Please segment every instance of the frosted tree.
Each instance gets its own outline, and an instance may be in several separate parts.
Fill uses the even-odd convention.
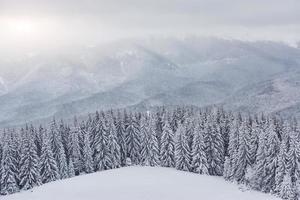
[[[41,156],[42,146],[42,138],[44,130],[44,128],[40,125],[37,132],[36,130],[34,133],[34,141],[37,148],[37,153],[39,157]]]
[[[290,147],[287,156],[288,163],[288,167],[287,167],[291,176],[292,183],[296,188],[296,185],[299,186],[300,176],[299,178],[300,170],[300,148],[298,136],[295,129],[293,127],[292,130],[288,136],[288,137],[292,138],[290,140]],[[297,192],[299,192],[298,190]]]
[[[68,178],[68,170],[66,156],[64,147],[62,141],[62,137],[60,133],[58,131],[57,125],[55,120],[53,120],[50,125],[50,140],[53,153],[59,170],[60,178],[63,179]]]
[[[178,112],[179,108],[177,108],[174,112],[173,110],[171,121],[170,120],[170,125],[174,135],[175,135],[177,129],[179,125],[180,121],[178,114]]]
[[[279,195],[282,199],[289,200],[294,200],[296,195],[295,189],[292,182],[290,174],[288,174],[288,173],[284,176]]]
[[[83,156],[84,172],[87,173],[91,173],[95,170],[93,170],[93,166],[92,151],[90,145],[89,135],[88,133],[84,131],[83,138],[84,138],[83,149]]]
[[[255,163],[256,159],[257,152],[258,148],[258,144],[259,136],[261,132],[261,128],[256,119],[255,118],[252,122],[251,127],[251,132],[250,139],[251,143],[250,144],[251,146],[249,154],[250,154],[250,165],[253,167]]]
[[[264,180],[266,176],[266,165],[267,159],[266,144],[267,136],[265,132],[262,132],[259,137],[259,142],[257,154],[256,158],[255,173],[254,173],[252,178],[251,179],[251,185],[254,189],[258,190],[262,190],[264,186],[263,183]]]
[[[191,169],[191,153],[189,150],[188,140],[187,140],[185,124],[180,124],[176,132],[175,143],[175,165],[176,169],[186,171],[190,171]]]
[[[53,154],[51,147],[49,136],[46,132],[41,132],[42,136],[42,145],[40,161],[40,169],[41,179],[42,183],[46,183],[54,181],[60,178],[59,173],[59,172],[56,161]]]
[[[156,166],[160,165],[160,157],[158,141],[157,135],[155,129],[155,120],[153,115],[149,115],[149,124],[148,131],[150,139],[149,140],[149,150],[150,148],[149,157],[149,162],[150,166]]]
[[[92,153],[92,155],[94,163],[94,169],[97,169],[97,163],[96,159],[97,151],[97,145],[99,145],[100,138],[100,132],[104,131],[103,130],[103,126],[99,126],[100,122],[100,115],[98,111],[97,111],[92,119],[92,122],[89,134],[90,134],[90,138]]]
[[[280,146],[280,150],[278,155],[277,156],[278,165],[276,169],[275,180],[275,192],[278,193],[280,192],[281,188],[281,184],[282,184],[285,173],[285,172],[287,169],[287,165],[288,159],[287,161],[288,148],[285,140],[282,140]]]
[[[240,125],[239,130],[239,146],[237,154],[236,162],[235,179],[239,182],[244,183],[245,181],[245,176],[247,169],[247,168],[250,164],[250,160],[251,160],[249,153],[249,131],[246,123],[245,121]]]
[[[174,134],[171,128],[169,123],[167,114],[165,114],[165,115],[163,118],[163,124],[161,141],[160,152],[161,166],[166,167],[174,167],[175,165],[175,157],[174,152],[175,154],[175,149]]]
[[[119,168],[121,165],[121,149],[119,144],[118,141],[117,133],[115,125],[112,119],[109,119],[108,128],[108,134],[109,136],[108,145],[110,152],[111,160],[112,164],[112,168]]]
[[[74,167],[73,162],[72,160],[69,160],[68,165],[68,175],[70,178],[75,176],[75,171]]]
[[[162,132],[163,126],[163,116],[165,111],[164,108],[157,108],[156,113],[155,111],[156,117],[155,115],[156,124],[155,129],[158,140],[159,148],[160,150],[160,144]]]
[[[196,122],[196,124],[193,135],[194,135],[193,141],[192,152],[192,163],[193,171],[196,173],[205,174],[209,174],[208,169],[208,165],[206,156],[205,151],[205,144],[203,136],[203,131],[200,127],[199,122]]]
[[[118,143],[120,147],[120,152],[121,166],[125,166],[126,164],[126,156],[127,158],[126,151],[127,151],[126,148],[125,131],[124,121],[122,116],[120,111],[119,113],[118,111],[116,122],[115,121],[116,130],[118,141]]]
[[[97,170],[104,170],[111,169],[112,167],[112,163],[110,150],[108,145],[109,139],[107,124],[108,126],[106,117],[103,112],[101,115],[100,113],[100,118],[97,125],[96,130],[96,135],[97,133],[96,140],[96,153],[95,157],[96,167]]]
[[[1,194],[4,195],[11,194],[16,192],[19,191],[18,182],[17,184],[16,176],[17,166],[15,165],[16,163],[12,154],[12,150],[11,141],[10,142],[8,136],[4,136],[4,138],[2,152],[1,173],[0,181],[1,185]]]
[[[273,121],[270,121],[269,125],[266,130],[267,137],[266,146],[266,159],[265,168],[266,172],[265,176],[263,180],[263,188],[262,188],[264,192],[274,192],[275,190],[275,186],[276,182],[275,180],[276,172],[276,168],[278,164],[278,157],[280,145],[280,142],[277,134],[275,129],[275,125]]]
[[[148,119],[149,117],[145,115],[143,115],[141,119],[140,127],[141,133],[141,164],[146,166],[150,165],[150,161],[151,143],[151,135],[149,127],[150,124]]]
[[[189,149],[189,152],[192,152],[193,136],[194,138],[193,132],[194,134],[194,117],[192,113],[191,113],[192,111],[188,112],[187,111],[185,118],[186,119],[184,123],[185,129],[186,129],[186,133],[187,141]]]
[[[226,155],[224,165],[224,169],[223,176],[225,180],[230,181],[232,177],[232,166],[231,159],[228,155],[227,157]]]
[[[245,118],[245,127],[246,139],[247,143],[246,148],[247,168],[253,168],[255,162],[256,156],[255,156],[256,154],[258,142],[258,136],[256,132],[252,130],[253,124],[255,120],[249,114],[249,116]]]
[[[8,132],[8,136],[11,138],[9,139],[11,150],[11,154],[13,158],[14,166],[16,166],[14,170],[15,178],[19,186],[20,178],[19,176],[20,172],[20,162],[21,156],[20,158],[21,152],[21,138],[19,133],[14,129],[13,129],[9,131]]]
[[[229,139],[228,150],[228,155],[229,153],[226,169],[226,179],[229,180],[233,180],[237,165],[237,161],[239,145],[239,131],[240,121],[239,121],[236,119],[232,121],[230,125]]]
[[[33,127],[29,128],[31,129],[26,129],[24,136],[23,134],[22,143],[22,148],[20,166],[21,166],[20,171],[20,184],[21,188],[25,190],[30,189],[41,184],[40,170],[39,159],[37,153],[36,147],[34,143],[33,133],[34,133]]]
[[[209,133],[210,141],[209,139],[210,143],[211,146],[207,156],[210,156],[211,160],[210,165],[210,174],[213,175],[223,176],[224,160],[224,142],[221,135],[219,128],[215,122],[216,121],[212,120],[212,125],[210,128],[210,135]]]
[[[140,132],[140,128],[137,120],[136,117],[131,114],[130,117],[128,125],[126,131],[126,137],[127,151],[128,155],[131,160],[132,164],[136,165],[139,164],[140,160],[141,143]]]
[[[66,124],[65,128],[64,132],[65,131],[64,137],[65,137],[64,141],[65,151],[67,162],[68,164],[69,162],[69,160],[72,159],[72,135],[72,131],[69,124]]]
[[[92,132],[91,133],[91,146],[93,153],[94,167],[96,171],[100,170],[104,170],[104,166],[103,162],[104,154],[103,140],[103,136],[105,133],[105,128],[106,130],[105,123],[103,117],[103,115],[100,115],[97,111],[96,114],[94,121],[94,127]]]

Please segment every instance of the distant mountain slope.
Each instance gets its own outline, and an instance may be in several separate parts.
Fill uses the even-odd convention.
[[[164,105],[192,105],[205,106],[215,104],[219,102],[230,94],[232,88],[224,82],[212,81],[194,81],[196,82],[189,83],[185,85],[174,90],[171,90],[165,93],[160,93],[139,103],[139,104],[135,105],[136,108],[142,108],[140,109],[146,108],[151,106]]]
[[[254,112],[277,113],[281,113],[285,116],[293,115],[300,118],[299,112],[300,96],[300,71],[294,71],[279,75],[270,80],[261,82],[244,87],[225,100],[224,107],[234,110],[249,111]]]
[[[0,60],[0,64],[10,67],[22,66],[26,68],[12,74],[4,73],[5,93],[1,93],[1,82],[0,86],[0,126],[4,126],[50,118],[54,116],[63,117],[84,114],[99,109],[121,108],[132,106],[139,108],[145,108],[155,105],[168,105],[189,104],[200,106],[223,103],[225,107],[240,110],[261,111],[265,109],[270,113],[283,111],[287,114],[292,110],[291,106],[296,106],[299,101],[298,95],[288,96],[297,91],[296,83],[300,78],[292,72],[299,70],[300,62],[300,49],[291,47],[284,44],[272,42],[249,42],[211,38],[189,38],[180,40],[176,39],[127,40],[96,47],[76,48],[54,54],[38,54],[17,59]],[[272,93],[272,87],[279,89],[281,93]],[[279,87],[281,83],[293,92],[285,91],[285,88]],[[295,77],[290,79],[290,75]],[[280,97],[284,94],[284,99]]]
[[[54,200],[97,200],[101,199],[110,200],[171,200],[194,199],[200,197],[204,200],[218,200],[222,199],[227,200],[280,200],[272,196],[254,191],[244,191],[239,190],[237,185],[226,182],[219,177],[212,177],[174,170],[175,169],[164,168],[142,167],[128,167],[119,169],[105,171],[46,184],[33,190],[2,197],[3,200]]]

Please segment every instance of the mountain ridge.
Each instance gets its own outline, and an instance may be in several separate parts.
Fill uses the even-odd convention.
[[[300,61],[300,49],[288,46],[282,43],[270,42],[251,42],[213,38],[189,38],[185,39],[166,39],[132,40],[117,42],[110,44],[88,48],[77,49],[54,56],[48,56],[38,55],[22,59],[20,63],[12,62],[13,66],[25,64],[31,69],[18,78],[14,85],[9,85],[5,93],[0,94],[0,126],[5,126],[57,116],[66,118],[75,114],[82,115],[98,109],[123,108],[128,107],[145,108],[153,106],[187,104],[198,106],[206,106],[216,104],[221,104],[233,110],[262,111],[267,103],[256,104],[261,108],[253,110],[253,102],[255,102],[256,92],[265,92],[266,97],[264,101],[268,100],[268,91],[271,98],[271,90],[259,91],[265,81],[286,80],[295,72],[299,71]],[[277,113],[284,112],[287,117],[290,109],[287,105],[275,110],[267,109],[267,113]],[[296,105],[300,99],[296,96],[290,106]],[[300,77],[296,76],[291,82],[291,84],[297,83]],[[247,101],[247,96],[252,94],[253,100]],[[297,92],[298,85],[292,87]],[[285,94],[285,98],[289,99],[289,94]],[[278,104],[275,100],[271,103]]]

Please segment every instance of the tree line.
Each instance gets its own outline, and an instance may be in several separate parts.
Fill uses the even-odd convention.
[[[98,111],[83,121],[78,121],[76,116],[71,124],[53,119],[49,125],[39,126],[27,125],[19,129],[4,129],[1,134],[0,149],[0,194],[5,195],[10,194],[23,190],[27,190],[45,183],[89,173],[133,165],[170,167],[185,171],[214,176],[222,176],[228,181],[235,182],[266,193],[271,193],[284,199],[298,199],[300,182],[300,129],[296,120],[284,120],[277,116],[255,115],[228,112],[220,108],[201,109],[193,107],[180,107],[172,108],[159,107],[146,112],[122,110]]]

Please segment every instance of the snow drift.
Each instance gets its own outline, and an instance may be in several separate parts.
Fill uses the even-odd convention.
[[[127,167],[122,169],[109,170],[87,175],[50,183],[34,189],[30,191],[25,191],[12,195],[2,197],[3,200],[92,200],[97,200],[101,199],[110,200],[180,200],[186,199],[219,200],[276,200],[277,198],[272,196],[254,191],[241,191],[237,185],[224,181],[221,177],[213,177],[179,171],[173,169],[154,167]]]

